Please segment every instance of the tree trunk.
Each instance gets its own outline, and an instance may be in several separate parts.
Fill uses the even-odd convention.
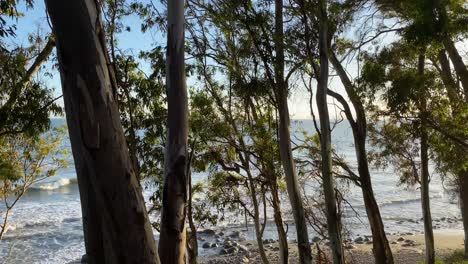
[[[50,16],[57,43],[57,50],[67,121],[82,201],[83,220],[88,263],[159,263],[156,246],[141,190],[132,166],[120,121],[118,109],[112,93],[115,83],[110,80],[111,70],[106,62],[106,47],[101,38],[102,29],[96,2],[91,0],[73,1],[46,0],[46,6]]]
[[[425,95],[423,92],[425,88],[423,80],[424,80],[424,71],[425,55],[419,55],[418,64],[418,74],[422,81],[421,94],[421,107],[420,111],[421,117],[421,135],[420,142],[421,146],[420,150],[421,154],[421,199],[423,216],[425,235],[426,259],[426,264],[435,264],[434,238],[432,224],[432,220],[430,208],[429,183],[428,150],[428,137],[426,121],[427,117],[427,104]]]
[[[458,174],[460,202],[461,212],[464,230],[464,258],[468,260],[468,170],[463,170]]]
[[[463,61],[463,60],[455,46],[454,42],[449,38],[448,38],[444,40],[444,45],[448,53],[453,65],[456,72],[459,77],[462,84],[465,96],[466,97],[468,97],[468,71],[466,66]]]
[[[373,252],[375,260],[377,264],[394,264],[392,252],[386,236],[383,223],[377,202],[374,195],[372,186],[371,177],[368,165],[366,146],[367,130],[367,122],[364,107],[360,99],[356,93],[355,88],[348,76],[346,72],[334,53],[330,53],[329,58],[343,84],[356,112],[356,121],[352,120],[352,114],[347,106],[347,116],[352,129],[354,139],[356,156],[358,164],[358,169],[363,197],[367,215],[371,229],[373,240]]]
[[[186,214],[188,182],[187,171],[188,157],[187,153],[188,137],[188,106],[185,76],[184,51],[184,0],[175,0],[173,1],[168,1],[168,28],[167,51],[167,79],[166,83],[167,87],[168,117],[168,136],[166,144],[165,161],[165,177],[163,193],[163,204],[161,220],[161,229],[159,254],[162,263],[185,263],[186,243]]]
[[[263,243],[263,234],[260,222],[260,215],[258,202],[257,195],[253,178],[250,172],[248,170],[247,172],[248,180],[248,184],[250,188],[250,193],[254,210],[254,214],[253,216],[255,232],[258,246],[259,253],[263,264],[267,264],[269,263],[268,258],[265,251]],[[249,167],[248,163],[249,157],[246,158],[246,159],[242,161],[243,165],[247,168]],[[264,195],[266,194],[261,194]]]
[[[274,36],[276,52],[275,71],[276,89],[279,117],[279,138],[280,156],[284,171],[288,194],[295,222],[297,235],[299,258],[301,264],[308,264],[312,263],[312,258],[308,235],[307,225],[301,196],[298,185],[296,170],[291,147],[289,111],[287,101],[288,92],[287,85],[284,78],[284,60],[283,6],[282,0],[275,0],[275,36]]]
[[[328,232],[333,259],[333,264],[338,264],[345,263],[343,252],[341,237],[341,231],[340,218],[337,211],[337,205],[335,193],[334,182],[332,171],[331,144],[331,140],[330,121],[327,100],[328,79],[329,75],[328,58],[328,51],[327,6],[326,1],[320,0],[320,7],[319,43],[320,61],[320,71],[318,79],[317,94],[316,100],[319,114],[320,126],[320,140],[322,163],[322,175],[324,192],[327,217],[327,224]]]
[[[288,264],[289,251],[286,232],[285,232],[283,224],[281,209],[278,188],[275,177],[273,176],[270,183],[272,199],[272,203],[274,212],[274,219],[278,234],[279,252],[279,259],[278,263],[283,264]]]

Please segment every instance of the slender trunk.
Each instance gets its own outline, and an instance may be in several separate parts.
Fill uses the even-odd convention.
[[[344,257],[341,238],[341,231],[340,218],[337,211],[337,205],[334,186],[334,181],[332,173],[331,140],[330,121],[327,100],[327,95],[329,71],[328,64],[328,54],[327,5],[325,0],[320,0],[320,18],[319,39],[320,61],[320,72],[318,80],[317,93],[316,101],[319,114],[320,126],[321,134],[320,141],[322,161],[322,175],[326,209],[327,213],[327,225],[333,260],[333,264],[340,264],[345,262]]]
[[[165,161],[165,177],[163,195],[163,203],[161,221],[161,229],[159,254],[162,263],[185,263],[186,245],[186,213],[188,181],[187,173],[188,155],[187,151],[188,129],[188,106],[185,76],[184,51],[184,0],[175,0],[173,1],[168,1],[168,28],[167,51],[167,82],[168,120],[168,136],[166,144]]]
[[[461,100],[458,99],[457,85],[453,79],[449,61],[446,55],[445,49],[444,51],[443,49],[438,52],[438,60],[440,64],[441,68],[441,72],[440,73],[450,101],[454,108],[453,110],[456,110],[456,103]],[[467,99],[468,101],[468,97],[466,97]]]
[[[259,206],[257,198],[256,188],[253,179],[252,175],[248,172],[247,171],[248,176],[248,180],[250,189],[250,193],[254,209],[254,213],[253,217],[256,237],[258,246],[259,253],[263,264],[267,264],[269,263],[268,258],[265,251],[263,243],[263,233],[260,222],[260,217]],[[248,165],[244,162],[244,165]]]
[[[73,1],[46,0],[46,6],[50,16],[57,43],[57,51],[68,126],[74,159],[79,183],[84,215],[84,229],[87,254],[91,253],[87,259],[88,263],[159,263],[156,245],[137,178],[136,178],[120,122],[117,105],[112,94],[115,84],[110,78],[111,70],[106,62],[106,47],[100,36],[102,29],[96,2],[91,0]],[[98,249],[97,253],[90,250]]]
[[[468,170],[463,170],[458,174],[460,203],[462,219],[463,223],[464,231],[464,258],[468,260]]]
[[[331,53],[329,58],[341,80],[350,99],[356,111],[356,121],[351,119],[352,115],[348,107],[347,113],[348,119],[352,129],[354,139],[356,156],[358,164],[358,169],[366,212],[371,229],[373,241],[373,252],[376,264],[393,264],[394,262],[390,246],[386,236],[383,223],[378,205],[374,195],[368,163],[366,147],[367,129],[367,122],[363,104],[355,91],[355,88],[348,76],[346,72],[334,53]]]
[[[446,49],[448,53],[454,67],[455,71],[459,77],[462,84],[465,97],[466,98],[468,98],[468,71],[466,66],[463,61],[463,60],[455,46],[454,42],[448,37],[444,40],[444,46]]]
[[[422,94],[421,99],[421,135],[420,142],[421,146],[420,150],[421,154],[421,199],[423,216],[425,235],[426,259],[426,264],[434,264],[435,262],[434,240],[430,207],[429,186],[429,178],[428,155],[428,138],[426,121],[427,117],[427,103],[423,92],[425,88],[423,80],[424,80],[424,70],[425,56],[421,53],[418,60],[418,74],[422,81],[421,94]]]
[[[189,183],[189,187],[188,212],[188,219],[190,230],[190,234],[187,241],[188,241],[188,252],[189,264],[197,264],[198,248],[197,233],[197,229],[193,220],[193,215],[192,196],[193,198],[192,187],[191,174],[189,171],[188,175]]]
[[[6,208],[5,217],[4,215],[3,223],[4,224],[0,225],[0,239],[1,241],[6,231],[8,223],[9,216],[11,209],[12,208]]]
[[[277,228],[279,244],[279,264],[287,264],[288,262],[289,251],[288,246],[287,237],[286,233],[284,229],[281,210],[280,201],[278,193],[278,187],[276,182],[276,178],[273,176],[270,182],[271,193],[272,197],[272,202],[274,213],[274,218],[275,224]]]
[[[298,185],[296,170],[291,147],[289,111],[287,101],[288,92],[287,85],[284,79],[284,71],[283,14],[283,4],[282,0],[275,0],[275,43],[276,53],[275,70],[276,88],[279,117],[279,139],[280,155],[285,175],[288,193],[292,209],[296,227],[300,264],[308,264],[312,263],[312,256],[308,236],[307,224],[301,196]]]

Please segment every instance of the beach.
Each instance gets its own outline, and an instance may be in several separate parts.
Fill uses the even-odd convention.
[[[413,235],[393,235],[388,237],[391,242],[391,248],[394,256],[395,264],[413,264],[422,262],[424,258],[425,247],[423,234],[417,234]],[[219,263],[261,263],[261,261],[254,241],[244,241],[239,243],[240,246],[249,250],[238,250],[235,254],[231,254],[214,256],[205,256],[200,259],[200,263],[212,264]],[[440,230],[434,233],[436,255],[438,259],[444,259],[457,250],[462,250],[464,246],[462,232],[455,232],[448,230]],[[346,259],[351,263],[364,264],[374,264],[375,262],[372,253],[372,245],[367,242],[360,244],[354,242],[345,244]],[[278,260],[278,246],[276,242],[267,244],[265,248],[269,259],[273,263]],[[297,247],[297,243],[290,243],[289,246],[290,263],[298,263]],[[320,241],[318,245],[321,250],[327,251],[326,246],[327,241]],[[312,243],[311,247],[314,253],[314,257],[317,259],[317,243]]]

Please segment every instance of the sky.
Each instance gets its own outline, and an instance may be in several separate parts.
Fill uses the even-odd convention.
[[[150,30],[144,34],[140,29],[140,19],[135,16],[126,17],[124,23],[133,29],[129,32],[125,32],[118,36],[119,47],[127,52],[137,54],[142,50],[149,50],[156,45],[160,45],[165,46],[166,41],[164,36],[154,30]],[[51,31],[47,18],[44,3],[44,1],[35,1],[33,9],[26,10],[23,3],[20,5],[19,10],[24,12],[25,16],[13,22],[17,25],[17,37],[7,39],[10,44],[28,46],[28,34],[35,32],[47,33]],[[298,82],[292,90],[289,100],[290,115],[295,119],[311,119],[309,102],[310,96],[303,86]],[[61,95],[60,76],[57,69],[53,69],[53,78],[42,76],[36,76],[44,81],[49,87],[53,89],[56,96]],[[329,83],[329,88],[344,95],[345,93],[342,85],[338,77],[331,77]],[[350,62],[348,69],[349,73],[353,76],[357,76],[357,69],[355,60]],[[339,112],[333,105],[333,99],[329,97],[331,118],[334,119]],[[141,66],[143,71],[148,71],[149,67],[146,63],[142,62]],[[53,64],[50,60],[45,66],[51,69]],[[394,37],[390,37],[388,42],[394,41]],[[355,34],[355,30],[351,30],[350,34]],[[317,112],[316,106],[314,106],[315,112]],[[371,44],[366,47],[372,47]],[[188,81],[189,86],[191,81]]]

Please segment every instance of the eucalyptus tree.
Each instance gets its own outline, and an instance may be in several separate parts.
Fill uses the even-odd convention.
[[[395,160],[391,163],[402,172],[403,178],[410,177],[404,180],[410,185],[419,184],[421,192],[421,205],[425,232],[426,258],[426,263],[435,263],[434,241],[430,205],[430,196],[429,183],[431,178],[429,172],[429,136],[431,132],[428,122],[430,113],[438,99],[437,93],[440,88],[437,84],[433,69],[426,69],[425,48],[415,47],[414,43],[402,41],[384,49],[378,55],[365,57],[361,81],[362,89],[367,91],[371,94],[383,94],[375,100],[384,102],[384,110],[376,106],[374,123],[385,122],[394,122],[399,125],[386,124],[381,127],[375,126],[371,129],[371,138],[379,138],[372,134],[380,135],[380,140],[375,140],[383,150],[376,160],[377,164],[386,164],[377,159],[386,157]],[[431,98],[430,102],[427,98]]]
[[[280,249],[280,261],[285,264],[288,260],[288,248],[286,234],[284,230],[279,196],[280,190],[278,182],[281,178],[276,136],[276,120],[271,102],[273,96],[270,84],[265,78],[264,73],[252,50],[252,41],[251,37],[243,38],[245,29],[239,28],[238,16],[232,13],[232,8],[242,3],[222,2],[215,6],[205,5],[201,2],[191,1],[189,5],[189,15],[196,23],[190,25],[189,30],[192,44],[191,53],[196,60],[195,67],[205,88],[206,96],[211,97],[214,102],[212,112],[219,113],[219,117],[210,117],[211,122],[221,119],[220,124],[224,123],[225,129],[211,129],[211,136],[204,136],[205,140],[209,139],[212,143],[207,145],[214,151],[208,156],[216,154],[215,158],[211,157],[211,164],[217,164],[224,173],[215,173],[213,177],[228,177],[228,179],[236,179],[235,184],[240,186],[244,185],[249,195],[252,206],[252,210],[248,208],[244,202],[239,203],[253,219],[262,262],[267,263],[268,259],[264,251],[262,237],[265,225],[260,222],[261,206],[266,213],[267,192],[269,189],[274,215],[274,219],[278,233]],[[234,153],[225,156],[222,149],[232,149]],[[221,197],[224,187],[218,186],[216,193]],[[220,184],[220,180],[213,179],[210,184]],[[221,82],[218,75],[223,76],[226,81]],[[233,184],[233,180],[228,180],[225,184]],[[268,218],[264,215],[264,222]]]
[[[85,245],[88,262],[101,263],[160,263],[156,245],[138,180],[131,161],[121,125],[115,96],[116,84],[107,51],[105,38],[96,2],[87,0],[66,2],[50,0],[45,3],[50,16],[57,43],[57,49],[67,121],[78,180],[82,207]]]
[[[165,158],[165,172],[162,203],[160,241],[159,242],[159,254],[162,263],[185,263],[186,245],[186,210],[188,195],[188,181],[187,177],[188,153],[188,105],[187,92],[185,78],[185,39],[184,0],[178,0],[176,1],[168,1],[167,32],[166,78],[168,115],[167,123],[168,135],[166,143]]]
[[[455,124],[463,116],[463,112],[466,106],[468,91],[468,71],[462,57],[454,44],[468,32],[464,23],[468,10],[464,1],[452,1],[433,1],[429,2],[419,1],[375,1],[386,16],[397,20],[406,27],[401,32],[402,37],[420,46],[423,45],[430,46],[436,55],[431,55],[434,66],[438,71],[445,86],[450,105],[445,105],[445,109],[441,108],[425,114],[426,124],[435,130],[441,138],[433,137],[432,144],[439,156],[437,160],[446,164],[444,172],[449,168],[450,173],[456,175],[459,187],[462,214],[465,230],[465,238],[468,239],[468,214],[464,208],[468,202],[468,185],[465,180],[468,175],[466,168],[466,160],[462,154],[461,159],[457,154],[467,150],[467,129],[465,124]],[[446,153],[447,147],[451,149],[452,157]],[[451,116],[452,122],[446,122],[447,115]],[[460,81],[458,85],[454,80],[454,75]],[[468,246],[465,250],[465,257],[468,257]],[[454,69],[454,74],[451,70],[450,60]]]
[[[352,45],[349,45],[350,41],[343,39],[342,33],[350,27],[356,16],[365,5],[366,1],[352,1],[336,2],[329,2],[328,15],[328,36],[330,44],[328,51],[328,59],[344,87],[345,96],[327,88],[327,94],[336,99],[338,103],[342,105],[345,116],[350,125],[353,135],[355,150],[357,159],[358,181],[356,182],[362,191],[368,219],[372,234],[373,252],[376,263],[393,263],[393,258],[389,243],[386,236],[379,208],[373,191],[366,146],[367,133],[366,96],[360,92],[359,84],[355,82],[345,69],[344,62],[346,58],[340,59],[339,54],[353,54]],[[320,75],[321,69],[319,62],[319,37],[318,26],[321,22],[320,12],[315,1],[297,1],[297,10],[294,14],[297,23],[295,37],[304,40],[295,45],[296,57],[307,57],[305,71],[312,77],[318,79]]]

